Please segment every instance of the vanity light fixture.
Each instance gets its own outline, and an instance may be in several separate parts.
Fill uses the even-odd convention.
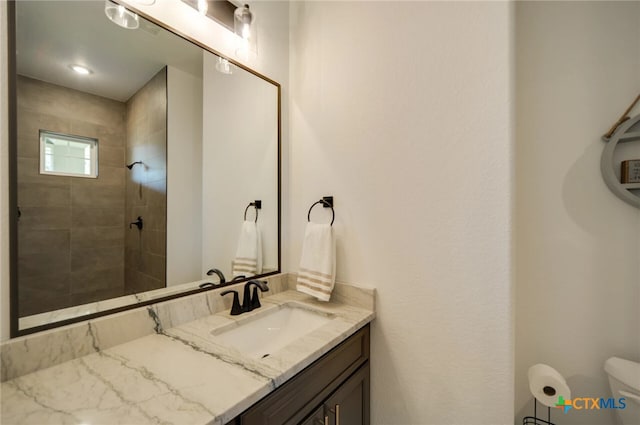
[[[197,9],[201,14],[206,16],[208,11],[208,0],[197,0]]]
[[[238,8],[235,4],[228,0],[181,0],[186,4],[196,10],[202,15],[213,20],[235,34],[236,34],[236,56],[244,60],[257,56],[257,41],[256,34],[255,16],[246,3]],[[228,74],[232,73],[232,68],[228,62],[229,61],[219,60],[219,64],[216,64],[216,69],[221,72]]]
[[[181,0],[185,3],[196,10],[202,15],[215,21],[231,31],[233,31],[233,14],[236,8],[236,5],[227,0]]]
[[[82,75],[88,75],[93,73],[94,72],[90,69],[84,66],[76,64],[71,64],[70,63],[69,68],[75,72]]]
[[[131,0],[135,3],[140,5],[149,6],[155,4],[156,0]]]
[[[234,32],[238,38],[238,46],[236,50],[236,55],[243,59],[255,58],[257,55],[257,31],[254,14],[252,13],[248,4],[245,4],[237,8],[234,13]]]
[[[119,26],[128,29],[137,29],[139,26],[139,19],[137,14],[128,10],[123,6],[116,3],[110,0],[105,0],[105,13],[109,20],[110,20]]]

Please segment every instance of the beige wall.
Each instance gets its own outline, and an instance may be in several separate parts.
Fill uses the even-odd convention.
[[[160,71],[143,87],[126,102],[126,164],[141,160],[143,164],[134,165],[130,171],[125,167],[126,175],[125,233],[126,237],[125,268],[126,293],[134,293],[164,287],[166,280],[166,223],[167,209],[166,205],[167,173],[167,72],[166,67]],[[129,223],[136,221],[138,216],[142,217],[144,227],[141,231],[136,227],[129,228]]]
[[[611,397],[603,364],[608,357],[617,356],[640,362],[640,211],[619,199],[606,187],[600,172],[600,157],[605,146],[600,138],[640,91],[640,2],[597,2],[518,2],[516,7],[517,73],[516,238],[517,242],[516,275],[517,314],[516,321],[516,423],[521,423],[523,415],[532,413],[532,397],[528,389],[527,369],[535,363],[547,363],[564,375],[575,397]],[[561,424],[604,425],[613,423],[613,410],[581,411],[573,410],[557,419]],[[636,144],[634,158],[640,153]]]
[[[123,103],[20,76],[18,82],[18,203],[21,213],[18,230],[20,315],[24,316],[117,296],[123,292],[124,262],[123,252],[124,246],[123,217],[124,200],[124,117],[125,107]],[[98,139],[98,178],[89,178],[43,175],[39,174],[39,129]]]
[[[259,211],[257,225],[261,235],[262,251],[262,263],[264,270],[277,270],[278,229],[277,210],[277,122],[277,87],[245,71],[237,69],[229,76],[215,70],[216,58],[212,55],[205,55],[203,59],[203,117],[202,174],[202,218],[202,262],[204,269],[218,268],[230,279],[245,208],[254,200],[262,200],[262,207]],[[251,208],[247,213],[247,219],[255,218],[255,211]],[[233,185],[220,184],[233,175]],[[218,99],[233,99],[233,101],[222,103]],[[220,200],[224,200],[223,207]]]
[[[373,424],[464,424],[491,425],[513,423],[511,235],[511,107],[513,94],[511,90],[511,6],[505,2],[293,2],[291,13],[291,154],[289,240],[291,270],[297,269],[308,207],[323,195],[335,195],[338,280],[377,287],[377,317],[372,326],[371,412]]]
[[[203,166],[202,145],[203,114],[202,109],[203,99],[202,78],[196,77],[170,66],[167,69],[167,99],[168,103],[167,140],[167,154],[169,159],[167,163],[167,222],[176,224],[167,227],[167,286],[177,285],[200,280],[206,271],[202,264],[202,170]]]

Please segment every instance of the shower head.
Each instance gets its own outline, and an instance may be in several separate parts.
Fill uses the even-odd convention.
[[[136,161],[128,165],[125,166],[130,170],[132,169],[134,165],[138,164],[142,164],[142,161]]]

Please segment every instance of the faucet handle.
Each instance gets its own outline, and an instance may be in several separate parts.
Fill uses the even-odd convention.
[[[230,293],[233,293],[233,300],[232,307],[230,313],[230,315],[238,315],[243,313],[243,310],[239,302],[238,292],[235,290],[227,290],[220,293],[221,297]]]
[[[262,307],[261,306],[261,305],[258,294],[258,288],[254,286],[253,291],[251,298],[251,302],[250,306],[251,310]]]
[[[255,285],[253,289],[253,291],[251,299],[251,310],[261,307],[261,305],[258,293],[259,288],[261,292],[265,292],[269,290],[268,286],[267,285],[267,281],[256,281],[260,285]]]
[[[259,299],[257,293],[256,288],[258,288],[263,292],[268,291],[267,281],[251,280],[245,283],[244,288],[243,300],[242,309],[245,312],[249,312],[256,308],[260,307]],[[255,285],[253,293],[252,297],[250,290],[252,285]]]

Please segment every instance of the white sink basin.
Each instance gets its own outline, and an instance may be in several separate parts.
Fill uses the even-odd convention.
[[[304,309],[288,306],[276,309],[265,312],[265,314],[247,318],[247,322],[241,322],[235,327],[231,329],[213,330],[212,334],[220,344],[234,347],[247,356],[253,358],[264,358],[314,330],[333,320],[333,316],[314,312]]]

